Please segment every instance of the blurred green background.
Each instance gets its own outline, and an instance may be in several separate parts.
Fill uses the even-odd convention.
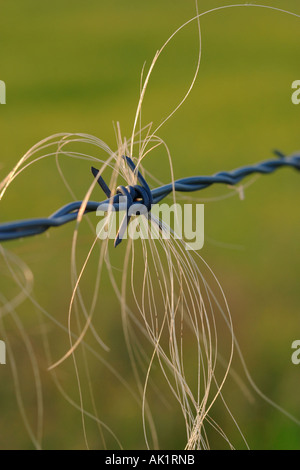
[[[0,77],[7,85],[7,104],[0,107],[0,179],[4,178],[23,154],[39,140],[57,132],[84,132],[102,138],[113,150],[117,147],[112,123],[119,121],[124,135],[129,137],[139,96],[140,75],[144,62],[149,66],[154,55],[175,29],[195,15],[195,3],[188,0],[142,1],[72,1],[2,0],[0,7]],[[203,51],[199,75],[189,99],[158,133],[167,143],[172,154],[175,178],[214,173],[269,158],[274,147],[288,154],[300,149],[299,134],[300,107],[291,103],[291,83],[300,77],[300,18],[262,8],[244,7],[222,10],[203,17],[201,21]],[[299,173],[284,169],[271,176],[262,177],[245,191],[245,200],[241,201],[238,196],[222,199],[217,198],[230,192],[228,188],[212,188],[196,195],[205,203],[205,246],[200,253],[216,273],[228,299],[236,332],[253,378],[266,395],[300,419],[299,387],[300,367],[291,363],[291,343],[300,337]],[[35,275],[34,295],[38,302],[66,326],[70,291],[70,256],[73,225],[34,238],[9,243],[4,246],[25,261]],[[84,448],[80,413],[72,408],[58,392],[46,370],[47,365],[40,336],[42,326],[47,329],[52,340],[51,349],[55,360],[69,347],[67,335],[56,331],[46,318],[37,319],[35,307],[27,300],[17,311],[37,352],[42,376],[45,406],[43,447],[48,448]],[[195,22],[179,34],[159,58],[148,88],[143,109],[143,122],[158,124],[181,100],[191,82],[197,59],[197,31]],[[1,202],[1,222],[19,218],[46,216],[69,201],[70,196],[59,178],[53,158],[32,166],[15,181]],[[258,449],[300,449],[300,427],[269,406],[253,393],[254,403],[249,403],[233,381],[225,391],[225,397],[251,448]],[[100,418],[124,438],[124,447],[144,448],[140,412],[101,364],[90,359]],[[0,449],[31,448],[32,444],[21,420],[9,364],[0,367]],[[104,357],[131,382],[129,363],[123,353],[124,344],[118,302],[107,280],[101,295],[101,335],[112,351]],[[5,326],[15,353],[25,405],[34,427],[36,411],[32,372],[14,321],[5,317]],[[178,408],[163,412],[164,419],[157,422],[162,448],[181,448],[185,442],[183,421]],[[68,177],[80,200],[91,181],[89,166],[72,160],[67,165]],[[165,156],[157,171],[158,151],[155,158],[146,160],[145,167],[166,184],[170,180],[169,166]],[[69,366],[58,373],[69,393],[78,399],[71,360]],[[233,426],[228,424],[228,414],[217,403],[214,416],[230,437]],[[300,14],[300,5],[290,0],[264,2]],[[19,290],[12,281],[3,278],[1,292],[9,298]],[[88,434],[92,447],[101,447],[98,430],[88,423]],[[199,1],[199,12],[223,5],[224,1]],[[83,283],[88,290],[95,274],[96,259]],[[222,448],[225,444],[212,433],[211,448]],[[234,429],[232,442],[240,449],[244,445]],[[84,256],[90,246],[79,246]],[[244,376],[237,360],[236,369]]]

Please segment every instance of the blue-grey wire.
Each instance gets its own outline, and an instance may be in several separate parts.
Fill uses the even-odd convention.
[[[211,176],[199,176],[183,178],[155,189],[151,190],[140,173],[136,171],[135,167],[132,161],[129,157],[124,157],[131,171],[136,172],[138,180],[142,185],[128,186],[125,189],[122,185],[117,190],[116,196],[110,197],[110,191],[101,176],[98,179],[99,184],[108,197],[105,201],[99,202],[88,201],[86,205],[85,214],[99,210],[107,210],[108,206],[112,204],[116,212],[120,210],[119,202],[120,196],[127,195],[129,200],[127,210],[129,205],[139,204],[144,203],[150,211],[152,204],[156,204],[170,194],[173,190],[181,192],[189,192],[201,190],[215,184],[235,185],[248,176],[256,173],[261,174],[269,174],[280,168],[287,167],[291,167],[300,170],[300,153],[289,156],[284,156],[279,152],[275,151],[276,155],[280,158],[267,160],[254,165],[242,167],[229,172],[223,171]],[[77,219],[78,213],[83,201],[78,201],[67,204],[47,218],[41,218],[22,220],[0,224],[0,241],[6,241],[35,235],[43,233],[51,227],[58,227]],[[92,169],[94,176],[97,177],[98,170]]]

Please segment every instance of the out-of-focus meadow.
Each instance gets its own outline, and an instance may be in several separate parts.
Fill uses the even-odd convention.
[[[195,15],[195,2],[183,0],[114,2],[17,0],[0,2],[0,79],[6,82],[8,104],[0,106],[0,180],[5,177],[23,154],[40,139],[59,132],[79,132],[96,135],[115,150],[116,142],[113,123],[119,122],[123,135],[130,136],[139,95],[141,71],[145,62],[147,70],[155,53],[179,26]],[[199,74],[188,100],[158,132],[170,149],[176,179],[186,176],[211,174],[270,158],[274,148],[288,154],[300,149],[300,107],[291,103],[291,83],[300,77],[300,19],[277,11],[249,6],[226,9],[205,16],[201,19],[202,55]],[[228,187],[212,188],[192,195],[205,203],[205,244],[200,253],[216,274],[228,299],[235,331],[253,379],[265,394],[300,420],[299,382],[300,368],[291,362],[291,343],[300,338],[299,239],[300,172],[284,168],[271,176],[262,176],[245,190],[245,199],[219,197],[233,193]],[[58,329],[28,299],[16,310],[37,355],[44,393],[43,444],[45,448],[85,448],[80,415],[58,391],[47,369],[41,330],[48,332],[53,359],[58,359],[69,347],[68,335]],[[4,247],[22,259],[34,273],[34,297],[41,306],[66,326],[71,293],[70,270],[71,244],[74,225],[70,224],[40,236],[6,243]],[[143,123],[153,122],[155,126],[180,102],[190,85],[197,62],[197,24],[193,22],[176,36],[157,61],[146,95],[142,113]],[[265,402],[249,386],[251,401],[231,377],[223,395],[252,449],[300,448],[300,427]],[[31,166],[15,180],[0,203],[0,222],[22,218],[47,216],[72,199],[56,170],[54,157]],[[107,371],[104,365],[90,357],[91,371],[99,417],[119,435],[124,436],[124,448],[144,448],[141,411]],[[101,317],[101,336],[111,349],[109,353],[98,352],[130,382],[134,383],[125,351],[119,304],[107,278],[101,285],[101,300],[94,315]],[[0,448],[31,448],[32,444],[21,418],[9,363],[0,367]],[[24,406],[33,426],[36,418],[36,400],[32,370],[16,323],[6,314],[5,326],[19,371]],[[185,445],[185,428],[179,407],[168,408],[163,401],[155,405],[154,420],[160,435],[161,448],[177,449]],[[76,195],[80,200],[91,183],[90,163],[69,160],[61,163]],[[145,168],[166,184],[170,181],[170,167],[164,154],[159,149],[143,163]],[[245,446],[221,404],[216,403],[213,416],[239,449]],[[57,369],[57,375],[72,399],[78,400],[78,388],[70,358],[68,366]],[[96,258],[82,281],[82,290],[87,298],[90,286],[95,284]],[[8,298],[18,294],[18,285],[3,276],[0,292]],[[101,447],[99,429],[88,421],[87,432],[92,448]],[[300,5],[291,0],[264,3],[300,14]],[[222,0],[199,1],[199,12],[224,4]],[[211,432],[211,448],[224,448],[224,442]],[[89,247],[81,236],[78,256],[86,256]],[[247,384],[242,368],[235,355],[234,368]],[[104,198],[97,188],[92,198]],[[112,261],[117,263],[117,255],[112,246]],[[83,390],[89,378],[82,378]],[[88,335],[86,341],[96,347]],[[108,445],[116,445],[112,438]]]

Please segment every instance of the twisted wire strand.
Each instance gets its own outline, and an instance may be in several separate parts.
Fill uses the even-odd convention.
[[[210,176],[198,176],[183,178],[176,181],[151,190],[146,182],[129,157],[123,157],[127,163],[131,171],[137,174],[137,179],[141,185],[129,186],[119,186],[115,195],[111,197],[111,192],[101,176],[98,177],[98,170],[92,168],[93,175],[97,178],[99,184],[108,198],[101,202],[88,201],[86,205],[85,214],[100,210],[105,212],[112,208],[116,211],[127,210],[127,223],[129,222],[128,211],[130,206],[137,204],[145,204],[149,212],[152,205],[158,203],[173,191],[186,192],[198,191],[206,188],[214,184],[218,184],[235,185],[248,176],[256,173],[261,174],[270,174],[280,168],[289,167],[300,170],[300,153],[293,154],[289,156],[285,156],[276,150],[275,153],[279,158],[267,160],[256,164],[243,167],[228,172],[222,171]],[[68,204],[58,210],[47,218],[40,218],[21,220],[0,224],[0,242],[27,237],[40,234],[46,231],[51,227],[58,227],[68,223],[77,219],[82,201],[77,201]],[[120,196],[125,197],[127,202],[120,202]],[[115,247],[120,241],[120,237],[117,236]]]

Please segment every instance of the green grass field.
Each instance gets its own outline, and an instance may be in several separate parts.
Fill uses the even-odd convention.
[[[130,137],[139,94],[141,72],[144,62],[148,68],[154,55],[175,29],[196,14],[193,0],[127,2],[69,1],[5,0],[0,5],[0,79],[6,83],[6,105],[0,105],[0,181],[4,178],[25,152],[39,140],[58,132],[83,132],[102,138],[113,150],[117,147],[113,124],[119,121],[123,135]],[[277,11],[249,6],[226,9],[204,16],[201,21],[202,39],[202,59],[198,78],[187,101],[159,132],[171,150],[175,179],[186,176],[210,174],[271,158],[273,148],[289,154],[300,149],[299,133],[300,107],[291,103],[291,83],[300,77],[300,19]],[[291,363],[291,342],[300,338],[299,243],[300,222],[299,217],[300,173],[287,169],[259,179],[245,191],[245,201],[237,196],[219,199],[232,191],[228,188],[211,188],[193,195],[205,204],[205,244],[201,254],[217,275],[227,297],[237,335],[249,369],[256,383],[265,394],[300,420],[299,383],[300,367]],[[40,236],[8,243],[4,246],[26,262],[35,275],[34,294],[38,302],[65,325],[71,293],[70,274],[71,239],[74,228],[72,224]],[[40,332],[43,326],[49,333],[53,358],[58,359],[68,348],[67,334],[56,331],[46,318],[37,316],[36,308],[27,300],[16,310],[37,352],[42,376],[45,407],[43,447],[48,448],[85,448],[80,416],[58,392],[48,372]],[[143,110],[143,124],[153,122],[156,127],[180,101],[191,83],[197,60],[197,28],[194,22],[176,36],[157,61],[146,95]],[[48,159],[31,166],[15,180],[0,203],[0,223],[21,218],[46,216],[72,200],[56,171],[54,159]],[[300,427],[252,393],[253,402],[249,402],[233,381],[229,380],[223,394],[252,449],[300,449]],[[90,359],[99,416],[119,434],[125,433],[124,446],[132,449],[145,447],[140,411],[101,365]],[[9,364],[0,367],[0,449],[33,448],[21,418]],[[102,336],[112,349],[104,358],[133,383],[126,357],[118,302],[107,278],[103,280],[100,310]],[[5,316],[5,324],[20,372],[22,393],[30,421],[34,422],[36,414],[32,371],[14,321]],[[155,405],[155,421],[161,435],[161,448],[176,449],[185,445],[185,429],[179,409],[165,407],[163,402]],[[88,162],[65,162],[66,173],[78,198],[82,198],[92,179]],[[144,163],[145,167],[161,181],[171,182],[167,158],[158,151]],[[228,419],[228,413],[217,403],[213,415],[238,448],[244,448],[241,438]],[[57,374],[72,397],[77,398],[73,366],[70,360]],[[264,4],[300,13],[300,5],[290,0],[264,1]],[[3,275],[0,292],[9,298],[17,293],[18,287]],[[90,447],[100,448],[98,427],[87,422]],[[95,259],[82,283],[87,295],[94,278],[97,263]],[[199,12],[226,4],[223,0],[199,1]],[[211,448],[224,448],[224,443],[212,433],[210,439]],[[89,251],[82,236],[78,255],[83,257]],[[244,380],[243,371],[236,357],[233,365]],[[101,190],[95,190],[92,196],[102,198]],[[113,261],[117,263],[118,255],[111,248]]]

